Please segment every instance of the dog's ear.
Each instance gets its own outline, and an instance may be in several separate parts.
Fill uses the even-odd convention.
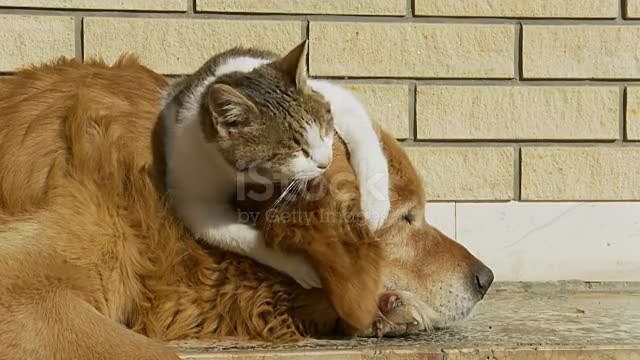
[[[295,202],[269,210],[269,217],[262,216],[258,226],[263,232],[268,246],[281,250],[303,252],[307,255],[322,282],[322,291],[329,299],[334,309],[344,324],[344,328],[356,331],[369,327],[378,313],[378,298],[383,290],[382,282],[383,246],[368,227],[360,209],[358,183],[349,162],[345,144],[337,140],[334,144],[334,155],[333,164],[325,174],[330,177],[341,177],[340,195],[334,192],[319,201]],[[290,218],[293,211],[309,214],[311,218],[303,217],[293,217],[292,221],[276,221],[268,222],[268,219]],[[313,192],[318,190],[312,187],[306,190]]]
[[[259,226],[264,233],[266,241],[270,246],[286,252],[305,252],[321,280],[323,289],[335,311],[345,324],[344,329],[350,329],[352,333],[370,327],[378,311],[378,299],[383,290],[382,281],[383,250],[381,242],[377,240],[364,221],[353,221],[354,217],[344,216],[343,222],[337,219],[330,224],[323,223],[313,224],[284,222],[260,223]],[[271,218],[278,218],[278,212],[291,210],[283,207],[271,209]]]
[[[378,298],[383,289],[382,278],[383,248],[381,244],[370,230],[363,221],[350,222],[340,226],[332,225],[333,229],[340,228],[341,232],[328,241],[321,240],[330,238],[320,234],[310,241],[307,251],[313,265],[322,281],[323,286],[340,318],[354,331],[369,327],[378,312]]]
[[[350,200],[344,200],[335,207],[323,207],[322,210],[336,215],[329,224],[318,219],[311,222],[282,222],[260,223],[259,225],[269,246],[285,251],[306,253],[322,282],[323,290],[328,297],[335,311],[345,324],[344,328],[354,333],[370,326],[378,312],[378,298],[383,289],[382,280],[383,251],[382,244],[367,226],[360,213],[351,213],[359,210],[358,196]],[[281,211],[293,211],[285,206],[271,209],[270,218],[277,219]]]

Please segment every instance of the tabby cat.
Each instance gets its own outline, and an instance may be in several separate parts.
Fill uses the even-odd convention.
[[[166,134],[164,145],[167,164],[167,190],[178,214],[195,236],[212,244],[249,257],[289,275],[305,288],[321,286],[318,276],[304,256],[297,254],[286,254],[267,247],[259,231],[247,224],[240,222],[230,203],[240,183],[289,183],[319,177],[331,163],[334,126],[349,148],[351,161],[360,181],[363,212],[369,224],[374,230],[381,226],[390,210],[387,163],[375,132],[364,108],[352,94],[342,88],[324,81],[306,79],[306,41],[281,58],[270,52],[255,49],[235,48],[214,56],[193,74],[173,83],[168,90],[162,113]]]

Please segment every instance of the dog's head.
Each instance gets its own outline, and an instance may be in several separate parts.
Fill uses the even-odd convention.
[[[347,324],[358,329],[369,324],[377,303],[381,316],[374,322],[373,327],[360,331],[360,335],[401,335],[412,332],[444,327],[467,317],[475,306],[483,297],[493,280],[492,271],[459,244],[438,231],[425,220],[425,197],[421,180],[399,143],[383,130],[378,132],[389,164],[391,208],[385,223],[374,235],[362,221],[341,217],[350,213],[358,198],[358,182],[348,159],[348,151],[341,141],[334,141],[334,160],[325,175],[328,193],[318,190],[322,187],[319,182],[306,188],[311,194],[325,194],[314,200],[295,201],[275,208],[271,205],[280,192],[271,193],[259,188],[258,193],[268,193],[271,198],[267,201],[255,201],[247,197],[240,208],[285,215],[301,213],[311,216],[308,223],[304,217],[291,216],[290,221],[279,221],[277,216],[263,216],[258,223],[267,238],[281,248],[304,249],[320,273],[325,288],[337,312]],[[337,217],[322,218],[323,211],[329,214],[338,213]],[[375,328],[381,323],[377,320],[384,320],[381,330]],[[380,274],[384,289],[380,289]]]
[[[460,244],[445,235],[429,224],[425,216],[425,198],[421,180],[415,169],[398,143],[387,134],[382,133],[381,138],[389,164],[392,207],[384,227],[375,234],[384,242],[385,256],[383,279],[386,292],[381,296],[379,306],[386,319],[396,325],[388,329],[385,333],[408,332],[445,327],[468,317],[474,307],[484,296],[493,280],[493,272]]]

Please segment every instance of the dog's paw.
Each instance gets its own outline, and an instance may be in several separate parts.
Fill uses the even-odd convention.
[[[317,273],[310,263],[307,258],[301,255],[290,255],[290,258],[286,261],[286,265],[279,269],[291,277],[305,289],[316,288],[321,288],[322,286],[321,281]]]
[[[385,222],[391,207],[388,191],[372,189],[363,186],[364,191],[362,191],[361,198],[361,206],[364,217],[368,225],[372,231],[378,230]]]

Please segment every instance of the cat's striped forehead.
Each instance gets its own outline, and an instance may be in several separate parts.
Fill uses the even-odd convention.
[[[281,131],[295,131],[300,137],[310,125],[314,125],[319,131],[320,137],[324,137],[333,130],[333,124],[330,106],[321,95],[310,88],[301,90],[289,81],[285,77],[269,60],[249,57],[237,57],[229,59],[221,64],[216,71],[217,78],[214,82],[229,85],[242,94],[257,107],[262,117],[254,119],[256,127],[262,122],[267,122],[272,126],[281,127]]]

